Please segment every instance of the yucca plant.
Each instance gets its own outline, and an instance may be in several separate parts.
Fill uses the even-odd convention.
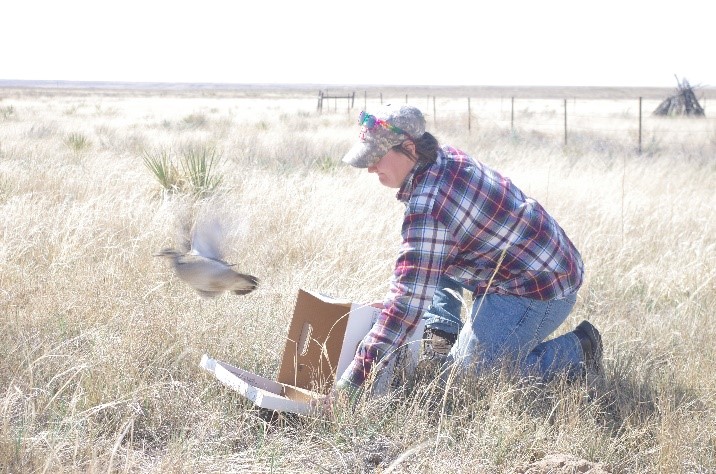
[[[205,126],[208,122],[207,117],[203,114],[190,114],[182,119],[182,123],[186,128],[195,129]]]
[[[82,151],[89,147],[91,143],[89,139],[83,134],[78,132],[74,132],[67,135],[64,141],[66,145],[73,151],[77,153]]]
[[[216,166],[221,158],[216,152],[215,148],[204,145],[193,145],[185,148],[180,157],[180,163],[183,173],[188,184],[193,192],[198,195],[204,195],[209,193],[215,189],[221,182],[223,177],[216,172]]]
[[[143,157],[143,161],[145,165],[153,174],[161,186],[168,191],[176,191],[180,189],[182,180],[180,175],[175,165],[173,164],[169,154],[165,149],[157,152],[151,152],[145,151]]]
[[[321,171],[327,173],[335,172],[338,168],[340,162],[333,157],[325,155],[315,159],[312,163],[312,166]]]
[[[0,107],[0,116],[3,120],[7,120],[15,115],[15,109],[11,104],[10,106]]]

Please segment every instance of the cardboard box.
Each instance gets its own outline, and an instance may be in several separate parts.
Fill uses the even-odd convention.
[[[330,390],[336,380],[352,361],[359,343],[370,330],[380,314],[380,310],[371,306],[365,306],[313,292],[299,290],[283,353],[278,376],[275,381],[212,358],[205,354],[201,359],[200,366],[212,374],[221,382],[250,400],[257,406],[267,409],[305,414],[310,411],[310,399],[321,397]],[[400,351],[405,357],[389,357],[389,362],[381,367],[373,384],[373,393],[379,393],[388,389],[396,363],[399,359],[410,370],[417,362],[423,330],[422,322],[408,337],[408,342]]]

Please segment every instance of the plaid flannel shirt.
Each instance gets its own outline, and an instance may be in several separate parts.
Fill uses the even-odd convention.
[[[413,169],[396,196],[407,205],[402,228],[402,243],[382,313],[370,332],[362,341],[354,359],[339,380],[339,387],[357,389],[362,385],[374,364],[400,346],[418,322],[422,312],[429,307],[440,276],[445,274],[466,288],[474,289],[475,297],[490,292],[543,300],[561,298],[576,292],[582,283],[583,267],[581,256],[563,230],[539,203],[529,198],[507,178],[457,149],[447,146],[440,149],[436,163]]]

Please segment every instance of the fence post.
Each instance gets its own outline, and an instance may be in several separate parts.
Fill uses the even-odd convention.
[[[511,99],[511,131],[514,131],[514,95]]]
[[[383,95],[381,91],[380,94],[380,104],[383,105]]]
[[[408,101],[408,94],[406,94],[405,98],[405,102],[407,105]]]
[[[367,110],[367,91],[364,91],[364,106],[363,110]]]
[[[433,110],[434,126],[436,126],[436,96],[433,96]]]
[[[564,99],[564,144],[566,147],[567,143],[567,99]]]
[[[468,130],[470,133],[471,129],[471,101],[470,97],[467,98],[468,112]]]
[[[638,143],[638,154],[641,155],[642,151],[642,97],[639,97],[639,122]]]

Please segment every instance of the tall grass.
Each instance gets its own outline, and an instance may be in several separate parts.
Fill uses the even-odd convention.
[[[233,97],[200,99],[178,94],[174,99],[120,95],[107,116],[96,105],[102,97],[76,93],[37,92],[26,95],[16,92],[7,99],[14,109],[11,126],[0,128],[0,142],[5,152],[0,161],[0,472],[381,472],[512,472],[553,452],[599,463],[610,472],[713,472],[716,468],[716,373],[713,369],[716,333],[716,215],[713,206],[714,161],[709,137],[687,149],[677,142],[661,142],[649,157],[635,155],[632,145],[585,136],[565,147],[541,134],[484,125],[470,133],[449,121],[439,121],[434,134],[500,169],[556,216],[584,256],[588,275],[564,332],[586,317],[601,329],[605,344],[605,375],[586,384],[523,385],[501,373],[455,385],[447,396],[429,381],[385,398],[360,400],[354,412],[340,414],[336,421],[307,417],[284,417],[271,427],[244,399],[205,375],[197,366],[203,352],[266,376],[275,377],[297,289],[307,288],[364,302],[383,298],[399,241],[403,206],[371,175],[339,164],[340,157],[356,136],[355,117],[342,113],[315,115],[312,95],[298,114],[293,100],[283,97],[258,102],[246,113]],[[261,288],[248,296],[202,301],[151,254],[175,240],[177,226],[186,226],[189,215],[217,214],[229,230],[226,259],[261,279]],[[55,153],[65,145],[62,133],[28,134],[28,130],[81,129],[87,107],[111,134],[97,154],[83,160],[80,174],[71,155]],[[156,193],[157,186],[168,189],[195,174],[191,189],[214,189],[198,198],[191,192]],[[202,127],[164,127],[193,114],[207,118]],[[181,143],[212,143],[188,152]]]

